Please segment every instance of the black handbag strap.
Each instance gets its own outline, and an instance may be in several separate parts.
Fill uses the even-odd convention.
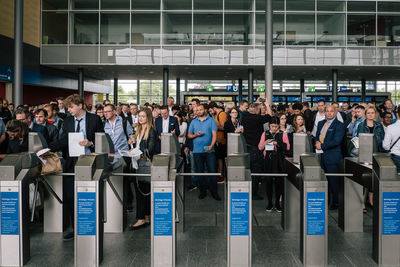
[[[400,139],[400,136],[399,136],[396,141],[392,144],[389,150],[391,150],[396,144]]]

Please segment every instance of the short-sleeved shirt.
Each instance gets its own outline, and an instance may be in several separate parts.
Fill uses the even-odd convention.
[[[224,111],[221,110],[216,114],[215,119],[216,122],[218,127],[222,127],[223,124],[228,120],[228,116],[227,115]],[[217,133],[217,142],[222,144],[226,144],[227,141],[226,140],[224,130],[218,130]]]
[[[190,133],[194,134],[198,132],[205,134],[203,136],[199,136],[193,139],[193,153],[204,153],[207,151],[203,148],[206,146],[210,146],[212,141],[212,131],[217,131],[218,129],[217,125],[215,121],[215,120],[208,116],[207,116],[205,120],[201,121],[198,117],[192,120],[190,124],[189,131]],[[214,148],[213,148],[211,152],[214,152]]]

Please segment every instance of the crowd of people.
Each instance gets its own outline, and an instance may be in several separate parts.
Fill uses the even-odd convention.
[[[207,101],[203,103],[194,97],[188,104],[176,105],[173,98],[169,97],[165,105],[147,103],[143,105],[121,103],[115,106],[108,100],[94,106],[85,104],[81,96],[74,94],[65,99],[59,98],[49,103],[37,105],[22,105],[15,108],[5,100],[0,100],[0,161],[8,154],[28,151],[28,133],[32,131],[42,134],[52,152],[62,153],[64,172],[71,173],[78,158],[69,156],[68,133],[83,132],[84,139],[78,144],[85,147],[85,153],[94,152],[95,132],[104,132],[109,135],[114,145],[115,153],[111,162],[115,168],[123,166],[125,172],[140,171],[141,165],[133,164],[131,159],[118,151],[140,151],[142,162],[151,162],[154,155],[161,152],[161,133],[171,133],[176,135],[181,148],[181,156],[187,171],[195,173],[220,173],[218,177],[192,176],[188,190],[199,190],[199,199],[207,198],[207,191],[217,201],[221,200],[218,191],[218,183],[226,181],[227,133],[239,133],[243,134],[250,157],[250,168],[253,173],[284,173],[284,158],[293,156],[293,133],[305,133],[309,137],[312,151],[321,155],[321,166],[326,173],[339,173],[345,156],[358,156],[357,138],[360,133],[373,133],[376,140],[376,151],[389,152],[400,173],[400,111],[388,98],[383,104],[378,106],[373,103],[361,103],[350,106],[349,103],[331,103],[327,105],[323,100],[319,100],[315,108],[311,108],[308,102],[288,104],[272,104],[266,99],[259,98],[254,104],[242,99],[238,104]],[[129,226],[134,230],[150,225],[150,185],[148,181],[124,177],[124,183],[127,189],[124,198],[127,211],[134,211],[133,198],[136,197],[136,221]],[[283,180],[279,177],[264,177],[267,201],[266,211],[282,211],[280,203],[283,192]],[[74,180],[70,175],[63,179],[63,191],[65,211],[64,218],[64,229],[73,222]],[[328,177],[331,209],[338,209],[339,182],[337,177]],[[260,186],[263,178],[258,176],[252,179],[252,200],[262,200]],[[64,239],[68,240],[73,238],[73,231],[65,234]],[[373,205],[372,192],[365,204]],[[133,183],[135,194],[130,190]]]

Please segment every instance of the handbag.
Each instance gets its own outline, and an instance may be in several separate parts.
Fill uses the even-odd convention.
[[[61,172],[62,171],[60,158],[59,158],[57,154],[49,151],[40,156],[42,165],[41,174],[42,175],[46,175],[54,173]]]
[[[152,163],[147,149],[145,149],[143,154],[142,154],[140,159],[137,160],[138,168],[136,171],[137,174],[151,174],[151,169]],[[136,183],[138,191],[144,196],[149,196],[151,192],[145,193],[142,192],[139,185],[139,182],[146,183],[150,183],[151,181],[151,177],[149,176],[140,176],[136,177]]]

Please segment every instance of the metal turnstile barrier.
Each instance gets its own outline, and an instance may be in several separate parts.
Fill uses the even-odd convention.
[[[74,257],[75,266],[97,266],[101,263],[103,256],[104,223],[107,219],[107,212],[104,208],[104,187],[103,183],[106,177],[109,173],[105,171],[108,167],[108,154],[89,154],[80,156],[75,166],[74,219],[74,232],[75,238]]]

